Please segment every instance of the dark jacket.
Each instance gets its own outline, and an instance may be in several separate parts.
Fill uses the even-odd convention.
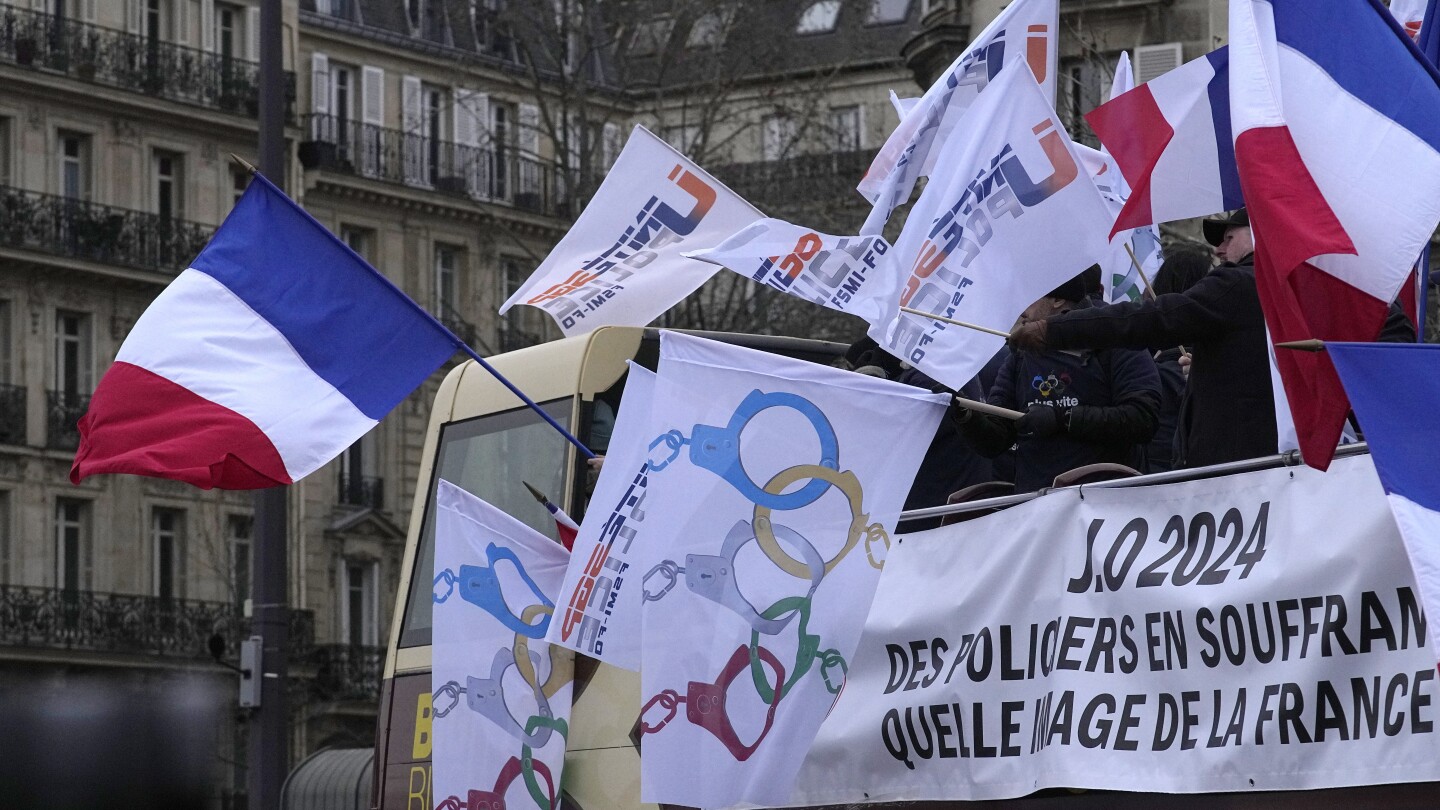
[[[1109,349],[1078,352],[1014,352],[1006,359],[987,398],[988,403],[1024,412],[1034,406],[1058,408],[1065,411],[1068,427],[1058,435],[1044,438],[1018,435],[1016,423],[1006,418],[974,414],[963,420],[963,430],[983,455],[995,455],[1016,444],[1015,492],[1029,492],[1051,484],[1056,476],[1070,469],[1104,461],[1140,467],[1141,447],[1153,437],[1160,397],[1158,375],[1151,357],[1145,351]]]
[[[1076,310],[1048,318],[1046,342],[1051,348],[1184,346],[1192,352],[1193,363],[1178,428],[1184,438],[1174,467],[1194,467],[1275,454],[1278,444],[1265,327],[1251,261],[1247,259],[1241,264],[1226,264],[1216,268],[1185,292],[1160,295],[1155,299]]]
[[[1178,362],[1180,352],[1177,346],[1156,352],[1155,362],[1160,382],[1161,399],[1155,435],[1147,446],[1144,473],[1165,472],[1173,469],[1176,455],[1176,441],[1179,434],[1177,430],[1181,407],[1186,389],[1186,382]]]
[[[918,470],[903,508],[909,510],[944,505],[951,494],[972,485],[995,480],[990,459],[981,456],[961,437],[955,424],[948,418],[942,419]],[[899,375],[898,382],[934,391],[936,382],[914,368]],[[898,524],[897,533],[911,533],[935,528],[940,525],[940,517],[905,521]],[[959,396],[973,399],[984,397],[977,378],[960,389]]]

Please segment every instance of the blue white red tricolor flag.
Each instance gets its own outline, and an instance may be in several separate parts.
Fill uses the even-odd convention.
[[[574,541],[578,533],[579,526],[565,511],[548,499],[546,495],[527,482],[522,482],[532,495],[552,516],[556,523],[558,536],[562,545],[568,550],[572,550]]]
[[[1131,190],[1116,220],[1112,234],[1146,225],[1213,214],[1243,206],[1231,135],[1228,81],[1229,52],[1223,47],[1113,98],[1084,116],[1118,166]]]
[[[1327,342],[1326,349],[1351,401],[1408,552],[1427,616],[1440,616],[1440,478],[1435,473],[1435,451],[1440,445],[1440,413],[1434,405],[1440,398],[1440,346],[1430,345]],[[1431,649],[1440,661],[1440,622],[1429,622]]]
[[[205,248],[140,317],[99,384],[79,426],[81,441],[70,475],[73,483],[98,473],[125,473],[177,479],[202,488],[249,489],[293,483],[329,461],[367,432],[459,348],[456,338],[262,176],[257,176]]]
[[[1154,279],[1161,263],[1160,235],[1157,226],[1150,224],[1113,234],[1109,256],[1100,263],[1104,302],[1111,303],[1140,300],[1150,279]],[[1102,148],[1100,155],[1104,163],[1096,179],[1097,188],[1119,216],[1132,192],[1113,156]],[[1122,53],[1117,64],[1110,95],[1114,99],[1134,89],[1134,76],[1128,53]]]
[[[1230,7],[1231,117],[1237,164],[1255,238],[1257,284],[1270,333],[1276,342],[1308,339],[1370,341],[1377,337],[1393,301],[1440,218],[1440,77],[1379,2],[1314,3],[1303,0],[1233,0]],[[1277,356],[1305,462],[1320,469],[1327,468],[1349,408],[1327,353],[1285,352]]]

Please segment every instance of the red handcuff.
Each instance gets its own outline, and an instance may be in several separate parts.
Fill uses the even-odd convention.
[[[449,797],[438,804],[435,810],[506,810],[505,796],[514,781],[522,775],[523,768],[521,758],[512,756],[503,767],[497,776],[493,790],[487,791],[470,789],[463,804],[457,796]],[[547,786],[551,807],[555,806],[555,788],[552,776],[546,764],[538,759],[532,758],[532,769],[542,776]]]
[[[675,718],[680,703],[685,704],[687,720],[707,730],[726,748],[736,761],[745,761],[756,751],[772,728],[777,707],[783,696],[781,686],[785,680],[785,669],[778,659],[764,647],[759,647],[757,651],[761,660],[772,668],[776,676],[773,698],[769,704],[764,726],[756,740],[748,746],[741,742],[726,712],[726,695],[729,685],[750,666],[750,648],[743,644],[736,651],[713,683],[690,681],[684,698],[673,690],[666,689],[653,697],[642,708],[639,725],[640,735],[657,732]],[[669,713],[653,726],[645,721],[645,713],[658,704]]]

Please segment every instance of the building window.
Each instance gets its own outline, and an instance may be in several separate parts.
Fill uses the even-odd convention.
[[[700,133],[700,126],[692,124],[667,126],[662,129],[662,138],[678,151],[690,157],[694,157],[694,151],[698,144]]]
[[[461,249],[453,246],[437,244],[434,251],[435,310],[437,315],[443,320],[449,315],[455,313],[458,300],[458,268]]]
[[[12,305],[9,299],[0,299],[0,386],[12,385],[13,377],[12,359],[13,355],[12,320]]]
[[[180,154],[164,150],[155,150],[152,157],[152,166],[154,178],[155,212],[163,220],[169,220],[183,218],[183,158]]]
[[[9,491],[0,491],[0,585],[12,584],[13,579],[11,556],[12,552],[10,495]]]
[[[834,140],[834,147],[836,151],[845,152],[856,151],[862,148],[861,110],[859,106],[844,106],[830,109],[830,124]]]
[[[762,160],[769,161],[778,160],[785,156],[795,139],[795,124],[792,118],[784,113],[767,116],[762,122]]]
[[[447,130],[446,111],[449,105],[447,101],[448,92],[442,88],[425,86],[422,95],[423,104],[422,133],[426,145],[425,152],[426,182],[433,185],[438,177],[450,175],[449,167],[443,161],[446,155],[444,136]]]
[[[91,139],[89,135],[73,132],[61,131],[58,136],[58,151],[60,158],[59,188],[61,196],[74,200],[89,200],[91,195]]]
[[[886,25],[904,22],[908,18],[912,0],[871,0],[865,21],[867,25]]]
[[[329,108],[335,122],[334,135],[339,148],[339,156],[341,160],[352,160],[355,144],[355,123],[358,113],[356,77],[357,72],[354,68],[331,61],[329,67],[330,98]]]
[[[216,4],[215,8],[216,42],[217,51],[224,61],[228,62],[240,55],[242,39],[242,26],[243,13],[240,8],[226,4]]]
[[[631,41],[630,56],[652,56],[660,53],[667,47],[675,22],[673,18],[662,17],[657,19],[643,21],[638,24]]]
[[[91,587],[90,503],[81,499],[60,498],[56,502],[56,567],[55,578],[57,587],[70,592],[88,591]]]
[[[373,562],[347,559],[341,562],[340,602],[341,634],[345,642],[352,646],[378,646],[378,625],[376,583],[377,564]]]
[[[372,262],[372,254],[375,241],[375,230],[347,224],[341,224],[339,230],[339,238],[358,255],[367,262]]]
[[[836,28],[841,7],[841,0],[817,0],[804,9],[798,20],[795,30],[796,34],[817,34],[833,32]]]
[[[491,108],[490,135],[492,152],[491,193],[492,198],[500,200],[510,200],[511,183],[510,179],[512,148],[516,141],[516,133],[514,124],[516,117],[514,106],[503,103],[492,103]]]
[[[717,48],[723,43],[737,10],[736,4],[727,4],[725,6],[707,11],[696,18],[690,29],[686,42],[687,48]]]
[[[59,310],[56,315],[56,360],[54,386],[56,391],[76,397],[87,396],[91,393],[93,368],[92,317],[87,313]]]
[[[253,517],[246,515],[229,515],[227,519],[226,529],[230,554],[231,575],[230,580],[233,602],[238,606],[242,606],[252,595],[252,549]]]
[[[152,594],[164,601],[183,597],[184,575],[184,511],[177,509],[156,507],[152,510],[151,523],[152,557]]]
[[[12,172],[12,141],[13,119],[6,117],[0,117],[0,185],[13,185]]]

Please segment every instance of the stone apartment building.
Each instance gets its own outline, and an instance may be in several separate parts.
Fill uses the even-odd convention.
[[[538,0],[284,0],[284,56],[289,78],[287,188],[315,217],[483,354],[501,352],[556,336],[539,312],[495,313],[576,217],[635,123],[649,127],[766,211],[837,233],[857,227],[865,212],[852,187],[897,119],[887,92],[912,95],[1000,10],[997,0],[619,0],[591,3]],[[257,0],[8,0],[0,3],[0,684],[97,672],[195,672],[233,691],[236,676],[209,659],[207,638],[245,636],[252,504],[248,493],[202,491],[156,479],[102,475],[73,487],[67,477],[89,396],[139,314],[207,241],[247,182],[229,154],[253,159],[257,137]],[[292,757],[329,746],[365,747],[373,740],[375,694],[435,376],[341,458],[291,488]],[[1134,50],[1142,79],[1200,54],[1224,37],[1224,4],[1216,0],[1063,0],[1062,112],[1089,109],[1108,88],[1108,72],[1120,50]],[[216,733],[224,761],[216,764],[217,805],[236,805],[244,787],[244,714],[237,709]],[[671,322],[696,326],[804,330],[805,320],[695,318],[682,308]]]

